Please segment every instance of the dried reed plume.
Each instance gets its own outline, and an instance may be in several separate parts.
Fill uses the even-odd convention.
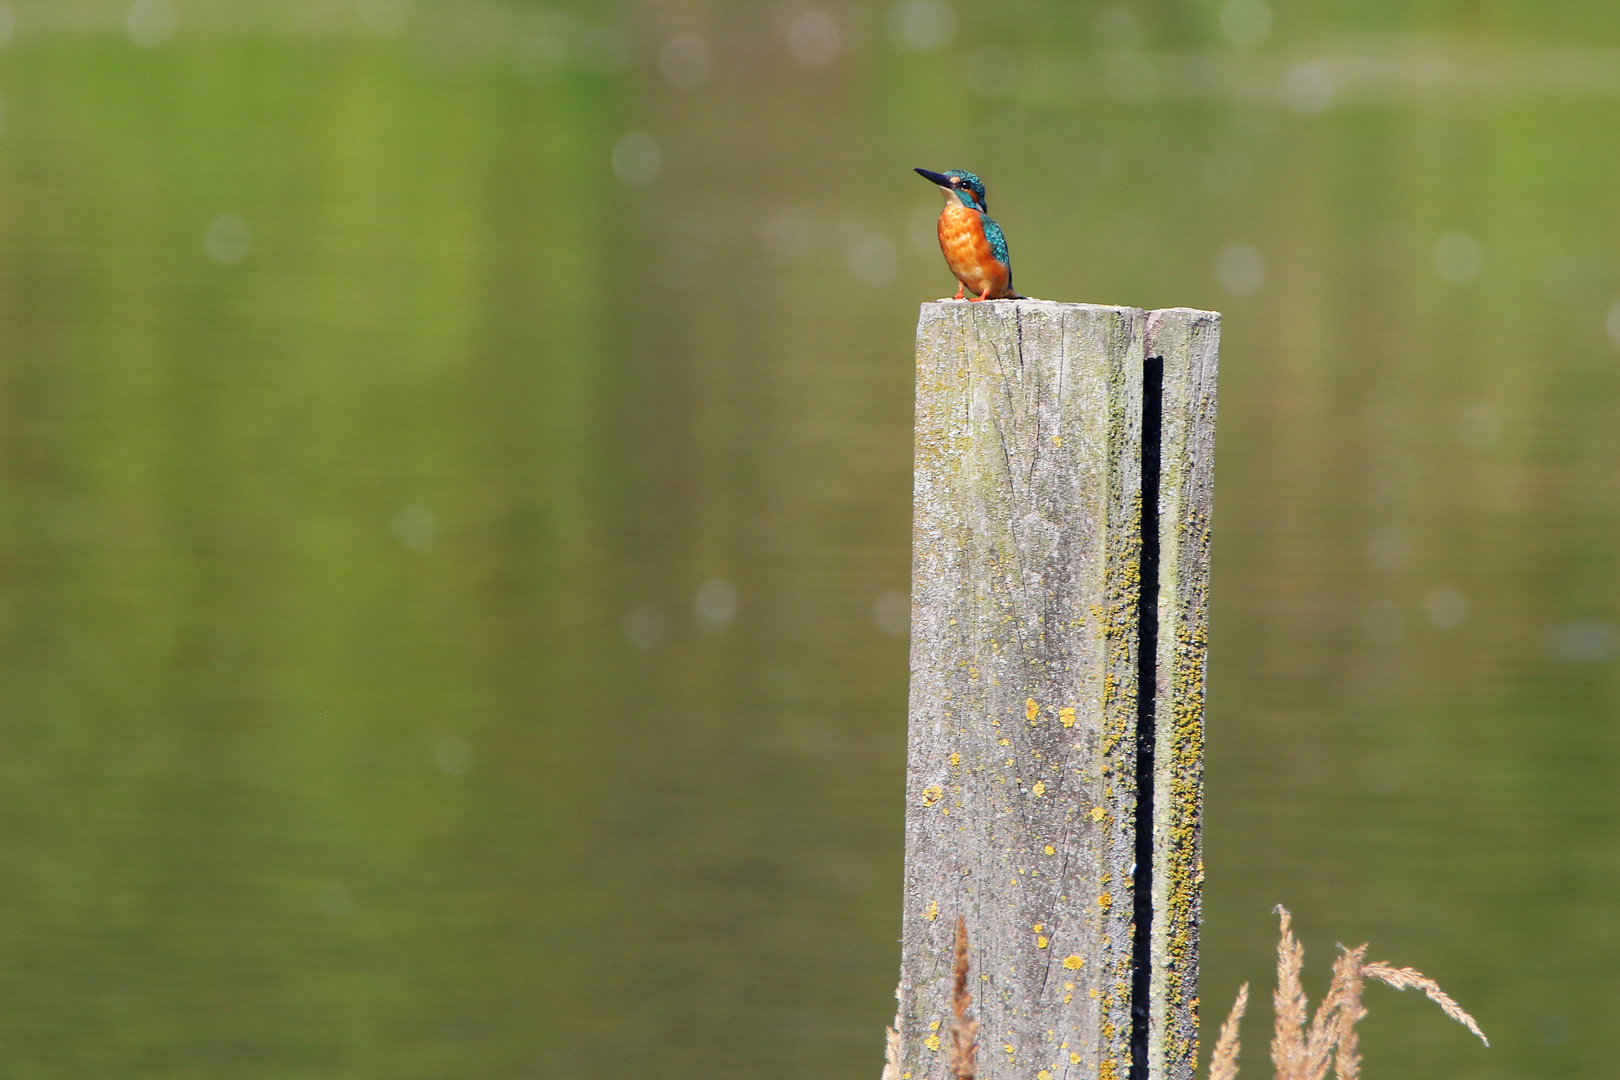
[[[973,997],[966,988],[969,969],[967,932],[964,918],[959,915],[957,920],[954,963],[953,1016],[951,1035],[950,1066],[956,1080],[973,1080],[976,1076],[977,1035],[978,1023],[967,1015]]]
[[[1305,1042],[1302,1030],[1307,1014],[1307,1000],[1300,978],[1303,962],[1303,948],[1291,932],[1291,915],[1279,906],[1277,910],[1281,919],[1281,936],[1278,947],[1277,972],[1277,987],[1274,993],[1275,1020],[1271,1054],[1278,1080],[1305,1077]]]
[[[1334,981],[1345,980],[1345,990],[1339,1004],[1336,1019],[1334,1041],[1336,1046],[1334,1063],[1337,1080],[1358,1080],[1361,1060],[1354,1026],[1367,1014],[1361,1003],[1361,968],[1366,948],[1365,944],[1358,949],[1343,951],[1335,962]]]
[[[900,1038],[898,1030],[900,1019],[897,1012],[895,1025],[886,1029],[885,1063],[882,1075],[882,1080],[900,1080]]]
[[[1277,1080],[1325,1080],[1330,1063],[1337,1080],[1359,1080],[1361,1063],[1354,1026],[1367,1014],[1361,1002],[1363,979],[1372,978],[1399,989],[1418,988],[1452,1017],[1489,1045],[1475,1021],[1431,979],[1410,968],[1394,968],[1384,963],[1365,963],[1366,945],[1343,951],[1335,961],[1330,989],[1306,1027],[1308,1004],[1300,979],[1304,950],[1291,931],[1291,914],[1279,906],[1281,937],[1278,948],[1278,986],[1273,998],[1276,1017],[1271,1053]],[[1245,983],[1221,1032],[1211,1060],[1209,1080],[1235,1080],[1240,1043],[1237,1031],[1247,1003],[1248,987]]]
[[[900,1005],[902,998],[902,988],[897,986],[895,993],[897,1004],[897,1011],[893,1026],[886,1028],[885,1053],[885,1064],[882,1074],[882,1080],[900,1080],[901,1073],[900,1056],[900,1047],[901,1041],[899,1031],[901,1026]]]
[[[1239,1025],[1246,1009],[1248,998],[1248,984],[1244,983],[1240,988],[1234,1005],[1227,1019],[1222,1025],[1217,1043],[1213,1053],[1210,1069],[1210,1080],[1234,1080],[1238,1069],[1237,1060],[1240,1047],[1239,1036]]]
[[[1465,1011],[1431,979],[1410,968],[1395,969],[1384,963],[1380,962],[1363,966],[1360,973],[1364,976],[1376,979],[1399,990],[1410,988],[1419,988],[1449,1016],[1469,1029],[1488,1047],[1488,1041],[1472,1017]]]

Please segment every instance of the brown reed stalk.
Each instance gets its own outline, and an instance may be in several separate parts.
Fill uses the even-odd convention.
[[[1376,979],[1399,990],[1410,988],[1419,988],[1449,1016],[1469,1029],[1488,1047],[1489,1043],[1474,1019],[1440,988],[1436,982],[1411,968],[1393,968],[1383,962],[1364,965],[1361,969],[1362,976]]]
[[[1303,948],[1291,933],[1291,914],[1279,905],[1275,910],[1280,919],[1277,972],[1278,985],[1274,995],[1275,1024],[1271,1051],[1276,1080],[1308,1080],[1306,1072],[1306,1041],[1303,1029],[1307,1014],[1307,1001],[1300,978],[1303,961]]]
[[[1238,1070],[1237,1060],[1240,1048],[1239,1029],[1241,1019],[1245,1012],[1248,998],[1248,983],[1241,986],[1231,1012],[1221,1028],[1211,1061],[1209,1080],[1235,1080]]]
[[[1367,945],[1363,944],[1359,949],[1342,951],[1335,963],[1335,983],[1343,970],[1345,988],[1339,1004],[1335,1025],[1334,1069],[1337,1080],[1358,1080],[1361,1060],[1354,1026],[1367,1014],[1361,1003],[1362,980],[1361,971]]]
[[[950,1066],[956,1080],[975,1080],[977,1047],[976,1039],[978,1023],[967,1015],[973,996],[966,990],[969,970],[968,953],[968,940],[964,917],[959,914],[957,922],[954,963],[953,1018],[951,1032]]]

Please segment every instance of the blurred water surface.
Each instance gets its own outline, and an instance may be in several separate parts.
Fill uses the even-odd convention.
[[[1421,998],[1370,989],[1366,1072],[1382,1078],[1600,1075],[1620,1050],[1620,822],[1616,528],[1620,507],[1620,14],[1602,3],[1200,2],[627,3],[565,7],[396,0],[13,0],[0,15],[0,1062],[16,1078],[136,1076],[648,1078],[876,1075],[898,958],[910,479],[911,337],[917,302],[950,291],[930,230],[938,199],[909,169],[967,167],[985,176],[1027,294],[1225,311],[1209,729],[1205,1013],[1217,1020],[1241,980],[1269,986],[1274,903],[1295,909],[1318,992],[1336,940],[1436,975],[1494,1037],[1488,1052]],[[1248,1026],[1250,1070],[1264,1068],[1265,1007]]]

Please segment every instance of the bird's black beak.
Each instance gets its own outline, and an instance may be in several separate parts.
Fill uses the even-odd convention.
[[[949,187],[951,182],[949,178],[943,174],[920,168],[915,168],[914,171],[926,179],[941,187]]]

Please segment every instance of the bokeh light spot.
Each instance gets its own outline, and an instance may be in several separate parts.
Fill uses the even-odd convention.
[[[329,917],[336,918],[344,916],[353,908],[353,897],[348,887],[341,882],[333,881],[322,886],[317,895],[317,905],[322,913]]]
[[[692,89],[708,81],[712,68],[712,57],[708,44],[699,36],[692,34],[684,34],[672,38],[666,42],[659,55],[659,70],[669,84],[680,89]]]
[[[221,265],[234,265],[242,261],[249,254],[252,244],[251,229],[241,216],[229,212],[216,215],[205,228],[203,239],[203,250],[211,260]]]
[[[910,601],[907,593],[897,590],[887,590],[878,596],[872,607],[872,621],[880,632],[891,637],[909,637],[910,625]]]
[[[1611,302],[1606,315],[1605,324],[1606,333],[1615,348],[1620,349],[1620,297]]]
[[[1255,47],[1265,42],[1271,33],[1273,20],[1272,12],[1265,0],[1230,0],[1222,6],[1219,15],[1219,22],[1222,33],[1232,44],[1247,48]]]
[[[1560,663],[1589,663],[1607,661],[1615,655],[1616,635],[1614,625],[1603,620],[1573,620],[1552,625],[1547,632],[1547,650],[1550,658]]]
[[[664,618],[657,608],[647,605],[642,605],[631,609],[625,616],[622,629],[626,642],[639,651],[651,651],[663,643],[666,631]]]
[[[537,18],[530,33],[519,44],[520,54],[529,61],[540,64],[553,71],[562,67],[569,58],[570,44],[580,31],[580,21],[569,13],[558,11],[546,11]]]
[[[850,245],[848,253],[848,266],[851,276],[864,285],[875,287],[883,287],[892,284],[898,274],[898,256],[895,246],[889,238],[881,234],[873,234],[858,239]]]
[[[1405,529],[1399,524],[1387,523],[1374,529],[1368,537],[1365,551],[1369,562],[1378,569],[1387,573],[1396,573],[1406,566],[1410,558],[1410,548]]]
[[[801,65],[814,68],[826,66],[838,57],[843,47],[843,35],[838,22],[830,12],[813,8],[800,13],[789,24],[787,39],[790,55]]]
[[[1155,97],[1159,88],[1159,71],[1152,59],[1142,53],[1131,51],[1122,51],[1108,54],[1104,66],[1104,85],[1109,96],[1115,100],[1128,103],[1139,103],[1149,101]]]
[[[1139,47],[1143,39],[1142,27],[1136,16],[1120,6],[1102,9],[1093,19],[1090,27],[1092,43],[1096,48],[1104,50],[1127,50]]]
[[[1217,281],[1232,296],[1245,296],[1253,294],[1263,286],[1266,276],[1266,262],[1262,253],[1254,246],[1246,243],[1232,242],[1222,247],[1216,258],[1214,270]]]
[[[411,551],[424,552],[432,549],[437,543],[439,536],[439,524],[436,516],[428,507],[419,504],[404,507],[393,520],[392,532],[400,544]]]
[[[1431,623],[1442,629],[1454,629],[1462,625],[1469,617],[1470,605],[1466,595],[1454,586],[1442,585],[1431,590],[1424,600],[1424,611]]]
[[[950,43],[955,37],[958,19],[954,7],[943,0],[904,0],[890,8],[888,21],[891,40],[900,48],[919,52],[936,50]]]
[[[616,28],[609,26],[587,27],[580,32],[572,47],[579,68],[589,74],[606,77],[616,75],[623,71],[629,60],[629,46],[624,34]]]
[[[1501,438],[1501,424],[1495,408],[1487,402],[1475,402],[1464,405],[1459,412],[1456,423],[1456,432],[1459,443],[1470,449],[1481,451],[1494,447]]]
[[[740,604],[740,597],[736,586],[726,579],[714,578],[703,583],[695,597],[694,614],[700,623],[713,627],[720,627],[731,623],[737,616]]]
[[[762,234],[762,242],[765,253],[771,261],[780,265],[788,265],[802,261],[814,249],[815,235],[812,220],[807,212],[800,208],[790,208],[776,215],[765,224]]]
[[[990,97],[1000,96],[1009,93],[1017,84],[1019,73],[1019,65],[1012,53],[1000,45],[984,45],[970,54],[966,62],[966,74],[970,86],[982,95]]]
[[[127,13],[125,24],[129,36],[136,45],[145,48],[154,48],[169,40],[177,29],[178,15],[173,5],[166,0],[135,0]]]
[[[358,15],[362,23],[368,31],[380,35],[391,35],[400,33],[406,27],[410,13],[410,0],[357,0]]]
[[[1320,63],[1310,62],[1300,62],[1291,66],[1284,75],[1280,87],[1280,95],[1284,105],[1294,112],[1306,116],[1320,115],[1332,107],[1336,94],[1334,81],[1328,69]]]
[[[613,171],[620,181],[630,187],[642,187],[656,179],[662,169],[662,154],[660,145],[654,137],[644,132],[632,131],[621,137],[615,145],[612,154]]]
[[[1476,240],[1465,232],[1454,231],[1444,234],[1436,243],[1433,254],[1433,264],[1436,274],[1446,281],[1461,283],[1472,279],[1480,273],[1482,266],[1482,251]]]
[[[451,776],[465,775],[471,768],[473,761],[473,751],[466,739],[455,735],[451,735],[444,738],[435,746],[433,754],[435,763],[440,770]]]

